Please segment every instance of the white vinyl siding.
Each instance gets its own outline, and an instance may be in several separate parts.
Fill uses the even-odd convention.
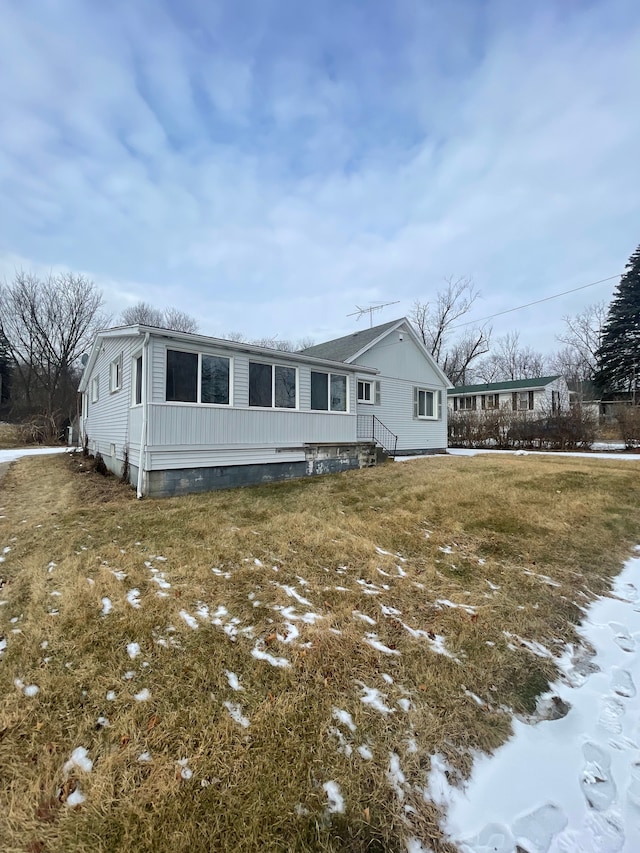
[[[392,433],[398,436],[397,451],[401,453],[419,450],[439,450],[447,448],[446,407],[442,407],[441,417],[431,419],[414,417],[415,387],[435,392],[441,392],[440,398],[443,402],[446,389],[441,379],[406,330],[400,339],[399,331],[395,331],[357,359],[357,364],[378,369],[381,375],[374,380],[376,389],[374,410],[369,404],[358,403],[358,413],[365,415],[374,414]]]
[[[108,467],[117,475],[121,473],[124,457],[125,447],[128,447],[132,464],[137,456],[137,448],[141,430],[131,431],[129,420],[134,348],[140,349],[140,340],[136,338],[116,337],[106,337],[100,342],[98,354],[93,364],[83,397],[83,414],[81,426],[81,434],[86,433],[95,451],[102,454]],[[90,397],[93,380],[97,378],[99,389],[109,387],[111,377],[112,365],[116,361],[121,361],[121,393],[99,393],[98,402],[92,403]],[[115,455],[110,452],[115,444]]]

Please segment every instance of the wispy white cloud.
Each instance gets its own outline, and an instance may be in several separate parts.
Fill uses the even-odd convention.
[[[640,77],[640,10],[629,0],[575,4],[460,3],[450,10],[424,3],[356,4],[223,3],[204,10],[191,5],[153,2],[96,4],[16,1],[5,4],[0,39],[0,102],[4,105],[0,160],[5,202],[0,208],[0,268],[10,275],[16,264],[41,268],[64,266],[88,272],[104,289],[112,310],[139,298],[182,307],[199,317],[203,331],[218,334],[233,329],[285,337],[337,335],[352,327],[346,316],[358,302],[399,299],[398,313],[406,312],[414,298],[429,299],[445,275],[472,275],[484,294],[478,317],[619,271],[638,240],[637,145],[640,129],[636,82]],[[612,292],[605,286],[496,323],[497,332],[520,326],[525,343],[551,348],[560,316]]]

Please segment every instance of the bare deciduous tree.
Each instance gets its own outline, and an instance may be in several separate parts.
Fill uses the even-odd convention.
[[[121,322],[125,325],[131,325],[138,324],[162,328],[189,333],[196,333],[198,329],[197,321],[186,313],[174,308],[168,308],[162,311],[143,301],[127,308],[121,313]]]
[[[67,273],[52,274],[42,279],[33,274],[18,272],[11,283],[6,282],[0,288],[0,333],[6,340],[15,371],[12,393],[20,402],[22,415],[41,415],[49,439],[57,435],[65,419],[72,417],[75,409],[75,397],[77,360],[89,344],[98,329],[108,324],[109,319],[102,311],[102,295],[93,282],[81,274]]]
[[[477,376],[484,382],[491,382],[534,378],[545,374],[545,359],[543,355],[529,347],[520,345],[518,332],[511,332],[497,339],[497,347],[490,355],[476,366]]]
[[[452,340],[457,321],[469,312],[480,295],[470,279],[466,278],[455,279],[451,277],[446,280],[446,287],[437,293],[435,303],[415,301],[409,316],[425,345],[453,384],[458,385],[469,381],[472,363],[479,357],[488,352],[491,334],[491,329],[487,327],[471,327]]]
[[[596,353],[601,343],[602,331],[607,318],[607,306],[605,302],[590,304],[576,315],[562,317],[566,327],[563,332],[557,336],[557,340],[566,345],[555,355],[554,360],[558,366],[563,365],[562,373],[569,380],[579,383],[593,379],[597,366]]]

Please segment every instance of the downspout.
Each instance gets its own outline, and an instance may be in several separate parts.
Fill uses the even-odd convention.
[[[146,460],[147,418],[148,420],[147,381],[148,345],[150,337],[150,333],[146,331],[144,339],[142,351],[142,387],[141,391],[142,403],[142,420],[139,450],[139,459],[137,485],[137,499],[143,498],[143,470]]]

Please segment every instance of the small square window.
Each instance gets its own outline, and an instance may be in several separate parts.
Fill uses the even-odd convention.
[[[373,404],[374,400],[374,384],[372,381],[358,380],[357,385],[357,402],[362,403]]]

